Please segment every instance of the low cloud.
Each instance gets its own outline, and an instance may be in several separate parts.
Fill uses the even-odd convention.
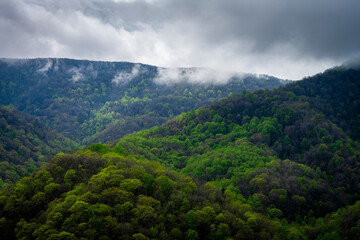
[[[158,74],[154,81],[159,84],[172,84],[182,82],[194,83],[199,84],[211,83],[218,84],[224,84],[234,77],[241,77],[244,75],[239,73],[234,73],[216,70],[200,68],[158,68],[157,70]]]
[[[82,69],[74,67],[68,70],[68,72],[72,75],[70,81],[73,81],[71,82],[75,83],[79,81],[84,80],[85,78],[84,74],[80,71],[82,71]]]
[[[50,59],[48,59],[45,65],[41,68],[36,71],[40,73],[47,75],[46,74],[46,73],[53,65],[53,61]]]
[[[128,83],[133,79],[139,75],[139,73],[145,71],[141,69],[141,65],[139,64],[135,64],[130,73],[125,71],[121,71],[116,74],[112,80],[112,82],[118,85],[124,85]]]

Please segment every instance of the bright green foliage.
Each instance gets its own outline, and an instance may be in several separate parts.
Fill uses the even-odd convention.
[[[231,219],[242,219],[246,221],[247,215],[253,214],[254,221],[263,221],[269,226],[275,225],[263,216],[248,211],[246,214],[239,211],[233,211],[232,201],[225,203],[225,197],[220,190],[210,183],[202,184],[196,183],[190,178],[165,168],[157,162],[137,158],[130,155],[125,156],[112,153],[101,154],[87,150],[82,150],[70,154],[58,155],[37,172],[19,182],[8,190],[1,193],[0,200],[0,206],[2,233],[2,238],[7,239],[17,238],[22,239],[34,237],[42,239],[111,239],[118,238],[123,239],[131,236],[135,239],[148,239],[152,238],[163,239],[195,239],[212,238],[215,234],[218,238],[234,236],[237,231],[236,225],[232,223]],[[269,236],[275,236],[275,232],[273,226],[264,230]],[[254,224],[246,225],[249,220],[243,224],[255,232]],[[246,208],[245,203],[237,203],[237,208]],[[112,180],[118,176],[123,176],[116,179],[116,185]],[[259,235],[254,233],[255,239]]]

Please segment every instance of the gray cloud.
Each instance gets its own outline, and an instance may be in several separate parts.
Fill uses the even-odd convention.
[[[204,67],[228,71],[264,73],[286,78],[297,79],[306,75],[310,75],[360,55],[360,2],[356,0],[271,0],[158,0],[14,0],[2,0],[0,4],[0,57],[64,57],[139,62],[166,67]]]

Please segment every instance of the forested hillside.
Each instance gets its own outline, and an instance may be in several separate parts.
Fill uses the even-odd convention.
[[[5,183],[9,183],[18,180],[22,177],[26,176],[43,164],[51,157],[60,152],[67,151],[81,147],[73,141],[53,131],[42,123],[39,118],[34,117],[27,114],[21,113],[11,108],[0,106],[0,183],[0,188],[3,188]]]
[[[360,104],[359,71],[344,71],[344,67],[339,67],[328,71],[324,74],[319,74],[313,77],[305,79],[295,84],[289,84],[284,90],[291,91],[296,95],[299,96],[303,95],[309,97],[309,102],[313,108],[322,113],[333,122],[345,131],[346,134],[356,140],[360,140]]]
[[[200,183],[164,167],[159,163],[125,154],[120,146],[110,150],[106,145],[94,144],[87,149],[71,154],[61,154],[55,157],[41,169],[30,177],[25,177],[9,190],[2,193],[0,200],[0,214],[1,233],[3,239],[151,239],[223,239],[230,236],[240,239],[251,237],[255,239],[268,239],[274,237],[280,239],[291,231],[297,231],[286,227],[280,232],[276,230],[277,224],[263,216],[252,211],[249,205],[234,197],[231,192],[223,192],[210,183]]]
[[[258,201],[256,208],[253,203],[257,198],[245,199],[235,185],[226,189],[217,187],[213,183],[196,180],[178,173],[163,166],[159,163],[126,153],[120,145],[110,148],[106,145],[92,144],[87,149],[69,154],[59,154],[30,176],[22,179],[15,185],[1,192],[0,203],[0,230],[2,239],[174,239],[251,239],[359,239],[360,201],[322,217],[316,217],[312,209],[305,217],[286,221],[281,210],[272,205],[266,211],[261,213],[262,204]],[[280,166],[289,172],[287,161],[274,160],[267,167],[268,171],[279,171]],[[281,204],[286,204],[286,189],[276,189],[271,192],[270,197],[279,199]],[[303,165],[295,164],[292,171],[299,173],[306,170],[308,174],[317,175]],[[299,197],[295,201],[301,202],[303,198]],[[261,193],[257,196],[264,197]]]
[[[235,94],[217,103],[184,113],[159,126],[128,135],[107,145],[91,144],[86,149],[64,154],[60,153],[31,175],[2,191],[0,195],[0,225],[3,239],[213,239],[312,239],[316,240],[339,239],[360,239],[360,163],[359,124],[360,70],[339,67],[274,90],[244,91],[240,94]]]
[[[265,90],[233,96],[213,105],[183,114],[161,126],[124,137],[117,143],[128,151],[162,163],[166,166],[197,179],[209,181],[224,191],[230,190],[238,197],[251,206],[253,210],[266,214],[273,218],[286,218],[289,222],[308,223],[310,218],[320,218],[349,204],[353,204],[360,199],[359,177],[360,165],[360,151],[358,126],[359,108],[360,72],[356,70],[346,70],[342,68],[335,68],[326,72],[272,91]],[[340,236],[354,238],[354,233],[339,231]],[[356,227],[356,222],[342,226],[346,228]]]
[[[158,125],[181,113],[221,99],[232,93],[239,92],[246,90],[250,91],[262,88],[275,88],[286,82],[275,78],[265,76],[243,75],[242,77],[231,75],[223,79],[224,83],[214,82],[209,73],[203,76],[205,70],[197,69],[180,69],[168,70],[146,65],[123,62],[104,62],[64,59],[0,59],[0,105],[10,105],[13,110],[2,108],[0,113],[4,115],[1,123],[0,146],[1,155],[0,162],[1,166],[0,171],[2,181],[11,182],[30,173],[55,154],[95,142],[106,142],[118,139],[126,134]],[[194,79],[198,82],[191,83]]]
[[[259,89],[271,89],[280,86],[287,82],[269,76],[241,75],[226,75],[219,80],[217,73],[202,69],[165,69],[152,66],[125,62],[105,62],[65,59],[0,59],[0,105],[13,105],[16,109],[41,118],[49,127],[81,144],[88,144],[95,141],[100,142],[105,142],[119,138],[128,133],[158,125],[179,114],[219,100],[233,93],[239,93],[244,90],[251,91]]]

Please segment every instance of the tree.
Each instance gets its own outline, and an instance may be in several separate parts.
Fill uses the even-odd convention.
[[[135,233],[137,234],[133,234],[133,239],[136,240],[149,240],[149,238],[148,238],[144,235],[141,233]]]
[[[74,181],[76,178],[76,171],[74,169],[70,169],[65,173],[64,178],[65,186],[69,189],[73,186],[74,182]]]
[[[191,210],[187,213],[185,221],[187,225],[187,228],[190,229],[196,229],[197,226],[197,222],[195,212],[192,210]]]
[[[185,239],[188,240],[197,240],[199,239],[198,232],[194,230],[190,229],[185,233]]]

